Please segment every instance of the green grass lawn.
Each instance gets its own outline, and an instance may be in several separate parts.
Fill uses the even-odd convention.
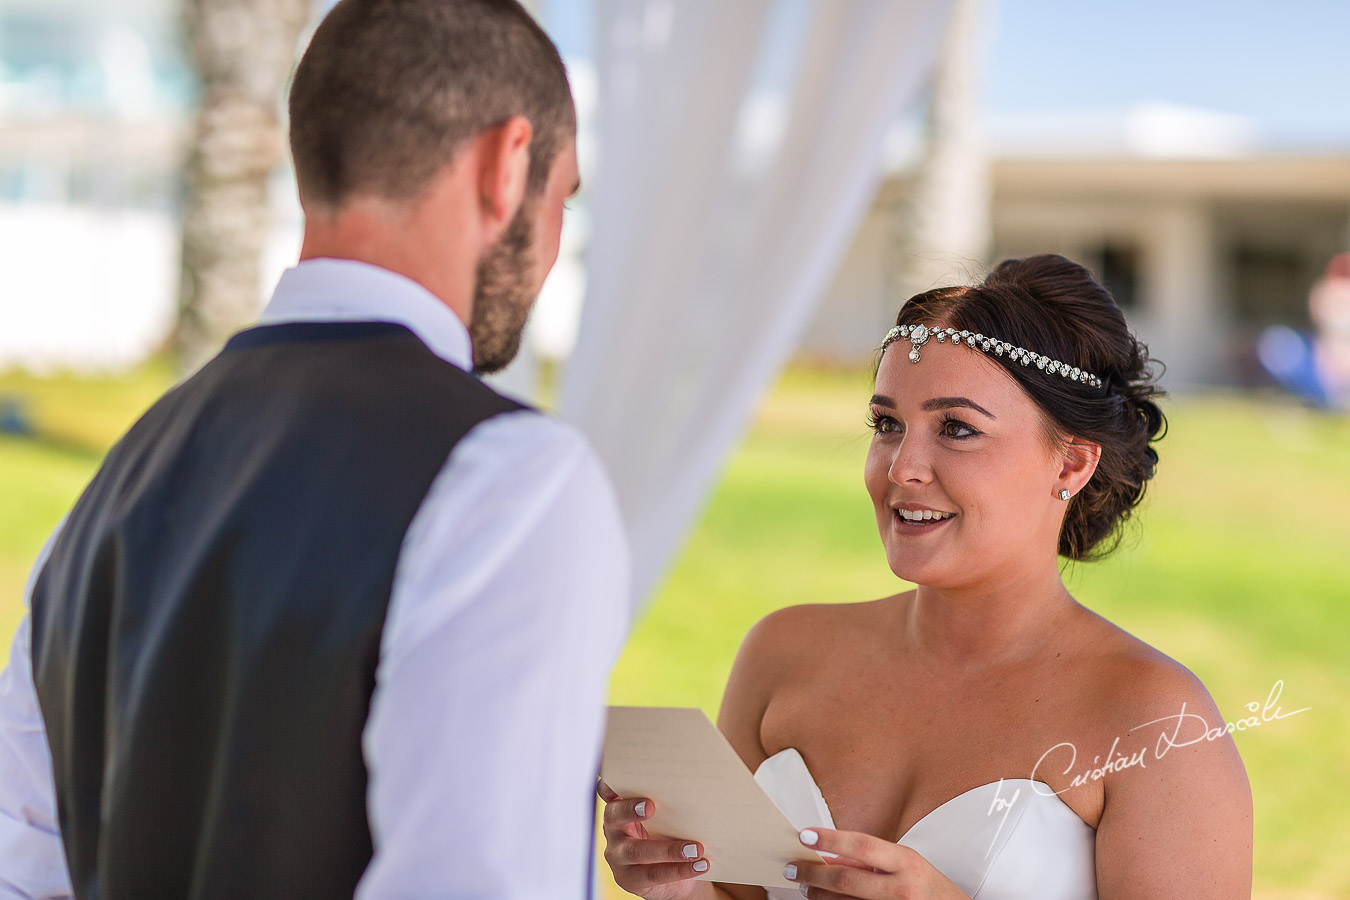
[[[1340,804],[1350,798],[1350,668],[1345,650],[1350,626],[1350,422],[1307,412],[1278,399],[1215,395],[1169,401],[1170,432],[1160,446],[1161,467],[1129,540],[1115,558],[1066,570],[1066,580],[1080,600],[1186,664],[1204,680],[1227,718],[1239,718],[1248,702],[1263,701],[1276,680],[1284,680],[1284,708],[1312,707],[1307,713],[1235,736],[1250,774],[1256,805],[1256,894],[1267,897],[1350,897],[1350,825],[1342,820]],[[613,677],[612,698],[615,703],[700,706],[715,716],[726,674],[743,633],[764,613],[793,603],[866,600],[900,588],[886,566],[860,475],[868,438],[862,423],[870,385],[865,374],[792,370],[768,398],[665,583],[637,627]],[[0,376],[0,395],[25,395],[47,439],[41,443],[0,437],[0,625],[8,635],[19,618],[22,582],[45,536],[78,494],[110,442],[171,381],[167,368],[151,366],[125,378],[91,380]]]
[[[0,546],[0,633],[4,634],[2,655],[8,655],[9,639],[22,614],[22,590],[33,561],[43,543],[91,477],[108,446],[172,383],[172,371],[167,363],[155,362],[122,376],[97,378],[62,376],[42,378],[19,372],[0,373],[0,400],[18,398],[36,425],[41,438],[37,441],[0,435]]]

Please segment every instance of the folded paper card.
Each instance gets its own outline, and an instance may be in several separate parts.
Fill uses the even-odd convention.
[[[644,825],[651,834],[702,842],[710,868],[699,880],[777,887],[796,887],[782,876],[783,865],[792,861],[821,861],[823,857],[799,843],[797,830],[761,788],[738,755],[701,709],[692,708],[610,707],[602,768],[602,780],[622,797],[652,798],[655,811]]]

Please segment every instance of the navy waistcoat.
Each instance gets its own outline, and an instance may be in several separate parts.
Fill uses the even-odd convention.
[[[31,608],[33,673],[53,759],[59,820],[75,893],[80,900],[349,898],[372,855],[361,744],[397,559],[409,523],[456,443],[483,419],[521,407],[438,357],[402,325],[360,322],[270,325],[237,334],[218,357],[159,401],[116,445],[72,511],[35,585]]]

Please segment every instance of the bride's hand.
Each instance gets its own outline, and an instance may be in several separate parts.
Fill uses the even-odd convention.
[[[655,807],[650,799],[620,797],[602,781],[598,783],[598,793],[604,802],[603,831],[606,840],[605,859],[613,872],[616,884],[625,891],[650,900],[686,900],[710,887],[707,882],[698,882],[693,879],[708,870],[710,864],[702,856],[704,847],[698,842],[651,837],[641,822],[651,817]]]
[[[800,862],[789,865],[784,872],[785,876],[801,885],[808,900],[890,900],[897,898],[923,900],[958,900],[967,896],[914,849],[863,833],[818,828],[801,831],[802,843],[816,850],[839,855],[827,862]]]

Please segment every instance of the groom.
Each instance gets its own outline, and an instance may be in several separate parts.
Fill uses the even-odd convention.
[[[40,557],[29,586],[30,605],[0,682],[0,896],[100,898],[581,898],[587,883],[594,789],[608,671],[622,641],[630,604],[626,549],[611,490],[588,444],[571,428],[492,392],[469,371],[496,371],[514,356],[530,306],[557,255],[564,199],[578,188],[574,107],[558,51],[515,0],[342,0],[319,27],[295,74],[290,97],[291,143],[305,223],[301,262],[284,274],[257,327],[236,335],[220,355],[158,402],[117,445]]]

